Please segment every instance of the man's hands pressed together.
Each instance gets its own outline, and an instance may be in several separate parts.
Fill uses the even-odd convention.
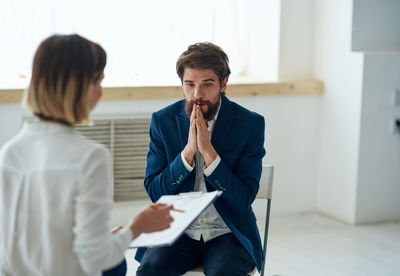
[[[195,105],[194,110],[196,114],[196,121],[197,139],[197,143],[198,149],[202,155],[204,159],[207,168],[215,159],[216,159],[218,155],[211,143],[210,137],[210,133],[208,130],[208,122],[204,118],[200,108],[198,105]]]
[[[188,139],[187,145],[185,147],[183,151],[183,154],[186,161],[193,167],[193,162],[194,156],[198,149],[197,144],[197,138],[196,121],[196,117],[195,113],[196,105],[194,105],[193,110],[190,117],[190,125]]]
[[[193,110],[190,117],[190,125],[188,138],[188,142],[183,151],[184,158],[192,167],[193,165],[194,156],[197,151],[201,153],[204,159],[206,167],[207,167],[216,159],[218,155],[211,143],[210,137],[210,133],[208,130],[208,122],[204,118],[199,105],[195,104],[193,107]]]

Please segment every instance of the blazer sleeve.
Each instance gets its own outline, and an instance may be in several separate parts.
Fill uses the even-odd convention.
[[[153,202],[157,200],[163,195],[176,194],[182,191],[183,186],[188,184],[185,180],[191,175],[186,169],[181,159],[180,152],[172,160],[168,160],[167,152],[165,144],[165,139],[159,127],[159,120],[157,113],[153,113],[150,125],[149,136],[150,134],[150,139],[149,150],[147,156],[146,176],[144,182],[145,189]],[[174,133],[169,132],[171,136]]]
[[[241,149],[232,149],[232,151],[238,150],[238,154],[234,167],[229,167],[224,161],[224,156],[221,156],[221,160],[219,164],[212,174],[205,178],[206,180],[214,189],[224,191],[219,202],[223,202],[227,204],[239,214],[247,212],[255,198],[259,188],[259,183],[262,171],[262,159],[265,155],[264,142],[265,122],[262,116],[257,115],[256,119],[248,132],[247,141]],[[246,139],[246,137],[242,137],[241,138]]]

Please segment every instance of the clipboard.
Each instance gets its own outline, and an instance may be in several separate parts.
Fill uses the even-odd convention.
[[[151,233],[142,233],[141,235],[131,242],[129,248],[148,247],[159,247],[172,245],[184,232],[189,225],[212,203],[222,194],[222,191],[212,191],[214,192],[200,193],[187,193],[176,195],[166,195],[161,197],[157,202],[159,203],[172,204],[177,209],[184,210],[184,213],[171,211],[170,213],[174,220],[171,224],[170,228],[164,230]]]

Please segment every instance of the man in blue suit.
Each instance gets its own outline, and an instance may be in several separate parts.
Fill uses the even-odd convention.
[[[262,248],[254,214],[251,205],[258,191],[262,167],[262,159],[265,154],[264,143],[264,133],[265,125],[263,117],[229,100],[225,95],[225,91],[230,73],[227,56],[221,48],[211,43],[198,43],[190,46],[179,58],[176,65],[177,73],[181,80],[185,99],[177,102],[158,111],[153,114],[150,127],[150,141],[144,185],[152,201],[155,201],[163,195],[178,194],[184,192],[221,190],[223,194],[199,216],[190,226],[182,237],[169,247],[142,249],[137,250],[136,259],[141,262],[136,275],[180,275],[203,263],[205,275],[246,275],[256,267],[260,270],[262,261]]]

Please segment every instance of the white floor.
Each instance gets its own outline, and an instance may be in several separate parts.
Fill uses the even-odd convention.
[[[356,226],[352,226],[336,220],[317,214],[309,213],[289,216],[272,216],[270,222],[270,232],[268,242],[266,269],[265,275],[272,276],[380,276],[400,276],[400,222]],[[112,214],[112,225],[123,225],[149,202],[139,201],[133,202],[117,203]],[[138,264],[133,258],[135,250],[128,250],[126,256],[128,263],[128,275],[134,275]],[[254,208],[259,221],[263,221],[260,217],[263,209],[260,204]]]

